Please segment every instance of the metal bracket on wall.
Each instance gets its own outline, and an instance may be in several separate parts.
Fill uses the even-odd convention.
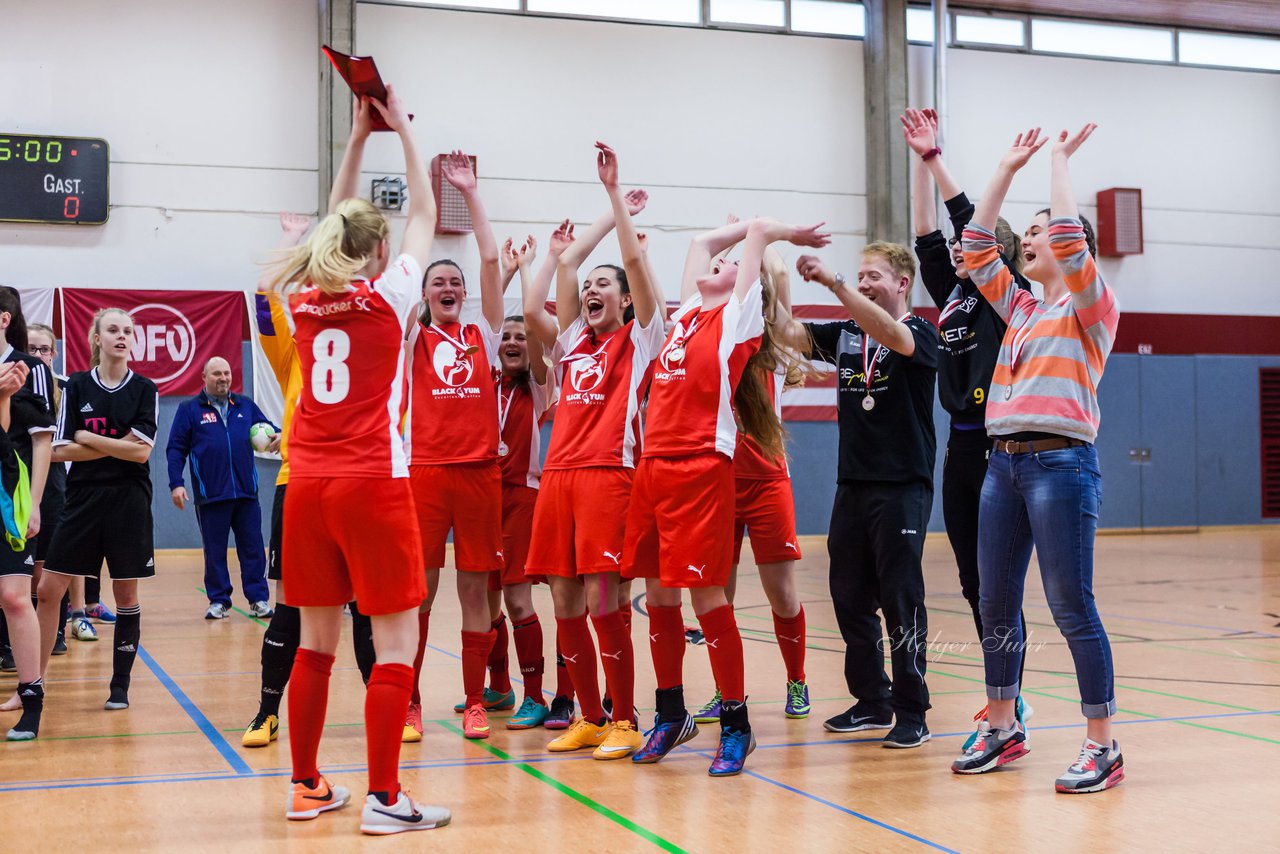
[[[1128,453],[1130,462],[1135,463],[1149,463],[1151,460],[1151,448],[1130,448]]]

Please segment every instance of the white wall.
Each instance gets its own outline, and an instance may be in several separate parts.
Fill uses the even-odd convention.
[[[93,0],[60,0],[40,3],[5,3],[0,29],[0,130],[102,137],[111,145],[111,214],[104,226],[0,225],[0,280],[14,285],[232,289],[252,286],[258,275],[257,266],[278,235],[277,211],[316,209],[318,65],[316,0],[221,0],[217,3],[174,3],[167,0],[132,0],[122,3]]]

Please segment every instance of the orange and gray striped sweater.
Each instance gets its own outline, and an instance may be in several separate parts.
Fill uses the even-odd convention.
[[[986,407],[986,429],[991,437],[1026,432],[1043,432],[1094,442],[1101,420],[1096,391],[1114,342],[1119,316],[1113,291],[1104,281],[1087,248],[1082,224],[1078,218],[1058,217],[1048,223],[1052,251],[1064,275],[1069,293],[1055,305],[1047,306],[1030,293],[1019,288],[999,256],[994,233],[971,223],[963,232],[964,262],[983,296],[1008,325],[992,379]]]

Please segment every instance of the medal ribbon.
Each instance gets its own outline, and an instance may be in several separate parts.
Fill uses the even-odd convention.
[[[864,331],[864,339],[862,349],[862,356],[864,368],[864,378],[866,382],[866,395],[870,396],[873,383],[873,370],[879,359],[881,353],[885,348],[878,341],[876,351],[869,364],[867,360],[869,338]],[[900,323],[911,316],[911,312],[909,311],[895,321]]]

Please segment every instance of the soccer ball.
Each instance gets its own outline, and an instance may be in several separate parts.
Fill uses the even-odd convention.
[[[252,425],[249,432],[250,441],[255,451],[266,451],[269,445],[276,435],[275,429],[268,423],[263,422]]]

